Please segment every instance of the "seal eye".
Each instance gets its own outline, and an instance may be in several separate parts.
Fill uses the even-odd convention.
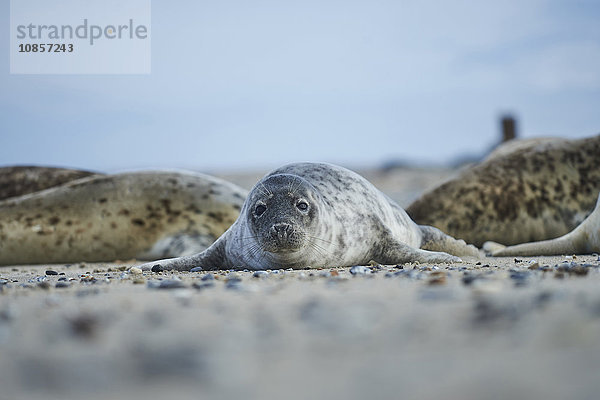
[[[307,205],[309,204],[304,201],[299,201],[296,206],[300,211],[304,211],[304,212],[308,210],[309,206]]]
[[[266,210],[266,206],[262,204],[260,204],[256,206],[255,211],[255,215],[257,216],[261,216]]]

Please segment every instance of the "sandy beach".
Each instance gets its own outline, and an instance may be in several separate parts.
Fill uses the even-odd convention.
[[[415,264],[308,270],[129,273],[128,268],[136,262],[0,267],[0,399],[146,399],[150,398],[283,399],[431,399],[436,398],[459,399],[596,399],[600,390],[600,260],[598,255],[575,256],[475,259],[453,264],[425,265]],[[403,204],[428,186],[451,175],[453,171],[417,174],[397,171],[389,175],[374,172],[366,177]]]

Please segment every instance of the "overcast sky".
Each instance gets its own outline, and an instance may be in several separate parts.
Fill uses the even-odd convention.
[[[296,161],[326,161],[351,166],[379,165],[386,160],[442,163],[467,154],[481,154],[498,140],[498,116],[509,111],[517,116],[522,137],[549,136],[582,137],[600,133],[600,1],[592,0],[429,1],[425,0],[261,1],[238,0],[152,1],[152,72],[148,75],[9,75],[9,0],[1,0],[0,26],[4,35],[0,44],[2,71],[0,78],[0,165],[31,164],[64,166],[109,171],[138,168],[189,168],[206,171],[243,168],[265,168]]]

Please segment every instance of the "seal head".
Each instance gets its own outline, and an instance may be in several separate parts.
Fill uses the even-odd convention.
[[[251,230],[255,236],[258,244],[262,250],[272,253],[285,253],[297,251],[305,246],[308,232],[316,226],[316,213],[318,213],[318,202],[312,199],[312,193],[307,188],[308,183],[301,178],[286,174],[271,176],[260,185],[258,190],[254,191],[249,203],[248,218]]]

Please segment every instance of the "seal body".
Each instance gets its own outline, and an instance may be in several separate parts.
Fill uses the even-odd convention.
[[[600,252],[600,194],[595,208],[591,214],[579,225],[572,231],[560,237],[552,239],[541,241],[525,243],[506,247],[497,243],[491,242],[486,242],[483,248],[490,251],[493,256],[533,256],[546,255],[583,254],[596,253]]]
[[[479,256],[476,249],[450,237],[435,228],[419,226],[410,219],[404,210],[358,174],[338,166],[320,163],[299,163],[285,166],[270,173],[255,185],[245,201],[239,217],[227,232],[205,251],[196,255],[146,264],[142,267],[147,270],[158,264],[165,269],[187,270],[197,266],[207,269],[245,268],[258,269],[332,267],[365,264],[372,260],[384,264],[412,262],[451,262],[461,260],[442,251],[448,251],[458,255]]]
[[[246,194],[244,190],[222,180],[201,174],[191,173],[150,171],[109,175],[96,175],[74,180],[59,186],[22,196],[0,201],[0,264],[59,263],[85,261],[109,261],[135,258],[147,260],[197,253],[212,244],[237,218]]]
[[[554,238],[568,233],[581,223],[593,210],[600,187],[600,135],[588,138],[576,140],[548,138],[509,142],[495,150],[485,161],[464,171],[457,176],[422,196],[407,208],[407,212],[417,223],[432,225],[452,236],[480,246],[488,240],[508,245]]]

